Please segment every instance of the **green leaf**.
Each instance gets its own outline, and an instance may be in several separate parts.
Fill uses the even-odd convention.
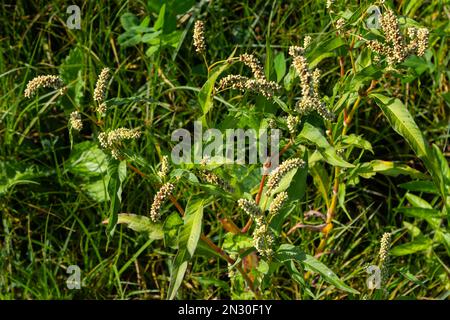
[[[293,260],[289,261],[284,262],[284,266],[286,267],[293,280],[300,284],[305,291],[311,298],[316,299],[316,297],[307,286],[302,274],[299,271],[296,267],[295,263]]]
[[[80,186],[81,190],[89,195],[94,201],[99,202],[109,201],[109,196],[107,191],[107,187],[110,177],[106,174],[108,163],[105,153],[99,148],[97,144],[90,141],[86,141],[81,143],[74,145],[68,160],[64,164],[65,171],[73,175],[75,183]]]
[[[310,124],[307,121],[299,135],[299,139],[304,139],[314,144],[318,147],[318,150],[321,154],[325,160],[327,162],[332,165],[340,167],[344,167],[349,168],[354,167],[354,165],[347,162],[339,156],[337,154],[335,149],[328,142],[319,129]]]
[[[373,155],[373,151],[371,143],[360,136],[358,136],[354,134],[344,136],[341,140],[342,144],[349,146],[353,146],[366,150],[370,151]]]
[[[149,238],[153,240],[157,240],[162,239],[164,234],[163,232],[162,225],[157,223],[152,222],[151,219],[145,216],[135,215],[137,214],[120,213],[118,216],[117,224],[126,224],[128,228],[129,228],[137,232],[143,233],[147,233]]]
[[[450,187],[450,168],[449,163],[443,153],[436,144],[432,144],[433,150],[433,154],[438,164],[439,168],[440,169],[445,180],[445,184],[449,189]]]
[[[182,219],[179,215],[178,212],[174,212],[168,216],[164,222],[163,226],[164,236],[164,245],[167,247],[177,248],[178,244],[177,242],[179,229],[184,223]]]
[[[275,57],[274,62],[274,67],[276,74],[277,78],[277,82],[280,82],[284,76],[286,72],[286,64],[285,57],[283,52],[281,52]]]
[[[127,31],[131,30],[134,27],[139,25],[139,20],[134,14],[127,12],[128,13],[124,13],[120,18],[120,22],[123,28]]]
[[[286,90],[287,91],[291,91],[294,85],[296,78],[296,73],[295,68],[291,67],[290,67],[288,72],[284,78],[283,83],[284,87]]]
[[[303,265],[307,269],[311,271],[319,273],[323,278],[324,280],[333,285],[337,288],[346,292],[354,294],[359,294],[358,291],[348,286],[341,280],[338,277],[334,272],[321,262],[311,256],[306,254],[296,247],[292,245],[288,244],[283,244],[277,251],[275,256],[279,261],[283,263],[287,261],[296,261]]]
[[[442,217],[440,211],[433,209],[424,208],[412,207],[400,207],[394,210],[397,212],[400,212],[408,216],[425,219],[432,218],[438,218]]]
[[[106,172],[108,164],[105,153],[98,147],[98,145],[90,141],[86,141],[75,145],[71,153],[69,158],[65,164],[65,168],[71,173],[77,175],[85,177],[90,176],[97,176]]]
[[[337,56],[334,50],[343,46],[347,44],[342,37],[334,37],[329,40],[322,42],[321,45],[315,48],[309,53],[307,55],[308,60],[312,62],[309,63],[309,67],[312,68],[316,67],[322,60],[328,57],[332,57]]]
[[[68,111],[69,111],[67,107],[73,104],[75,105],[72,107],[78,107],[80,104],[83,97],[83,88],[85,84],[82,74],[83,60],[84,62],[82,48],[76,47],[71,49],[68,55],[63,62],[59,68],[61,77],[64,82],[68,87],[67,93],[63,96],[62,106]]]
[[[146,16],[141,22],[139,25],[139,28],[147,28],[149,26],[150,20],[150,16]]]
[[[440,190],[443,198],[444,204],[444,209],[446,210],[448,218],[448,222],[450,223],[450,167],[448,161],[442,152],[437,145],[433,144],[433,148],[432,149],[437,169],[440,173],[440,178],[441,188]]]
[[[189,203],[186,209],[186,214],[184,220],[184,227],[181,229],[179,237],[179,245],[180,249],[186,249],[189,254],[193,256],[201,233],[204,201],[202,199],[197,201],[193,201]]]
[[[330,206],[330,201],[328,196],[328,192],[330,189],[330,179],[328,174],[324,167],[319,163],[317,163],[311,167],[310,168],[310,174],[312,175],[314,183],[321,194],[328,208],[329,204]]]
[[[407,215],[414,216],[414,217],[426,219],[427,222],[435,229],[440,229],[440,217],[443,217],[438,210],[434,210],[432,206],[425,200],[421,198],[410,193],[407,193],[405,196],[414,208],[399,208],[398,210],[402,212]]]
[[[407,255],[426,250],[430,248],[433,243],[434,242],[430,239],[425,237],[420,237],[415,240],[411,242],[405,244],[399,245],[395,247],[390,250],[390,254],[394,256],[400,256]]]
[[[413,55],[403,62],[402,65],[410,68],[414,70],[413,72],[415,75],[415,77],[412,77],[412,80],[419,77],[420,75],[426,71],[430,72],[430,73],[434,72],[433,64],[427,62],[422,58]]]
[[[419,228],[413,224],[406,221],[403,221],[403,224],[406,229],[410,234],[413,237],[418,237],[421,233],[421,232],[420,228]]]
[[[168,298],[170,301],[174,299],[179,288],[180,287],[187,269],[189,259],[187,259],[185,251],[179,251],[175,257],[173,264],[173,268],[171,272],[170,286],[168,292]]]
[[[225,62],[221,66],[217,67],[210,77],[208,79],[201,89],[198,95],[198,99],[203,112],[203,115],[206,115],[213,106],[212,92],[214,88],[215,83],[219,75],[221,74],[228,68],[229,64]]]
[[[442,231],[443,230],[436,230],[436,240],[442,243],[445,247],[447,251],[448,255],[450,255],[450,233]]]
[[[107,187],[109,197],[111,202],[110,207],[108,229],[109,235],[112,236],[115,230],[116,225],[118,218],[118,212],[120,208],[120,204],[122,200],[122,184],[126,177],[126,159],[120,162],[111,158],[110,157],[107,169],[107,173],[109,177],[108,188]]]
[[[432,206],[425,200],[417,196],[410,193],[407,193],[405,196],[411,204],[415,207],[423,208],[432,209]]]
[[[155,30],[159,30],[163,28],[164,24],[164,21],[166,9],[166,4],[163,4],[159,12],[159,14],[157,20],[155,21],[154,28]]]
[[[217,79],[225,70],[229,68],[230,64],[226,61],[214,69],[206,82],[201,89],[198,95],[198,100],[202,110],[203,114],[203,119],[213,106],[213,102],[212,93],[214,89],[215,83]],[[233,57],[236,50],[235,49],[229,58]],[[204,126],[206,123],[204,121]]]
[[[147,49],[145,55],[146,53],[146,56],[150,57],[154,55],[160,48],[160,46],[158,45],[153,45],[151,46]]]
[[[7,191],[13,188],[14,186],[24,184],[39,184],[35,179],[49,175],[49,173],[42,170],[38,167],[32,164],[26,163],[22,161],[0,161],[0,196],[7,193]]]
[[[398,185],[398,187],[405,189],[409,191],[422,192],[426,193],[439,194],[438,189],[437,191],[436,187],[432,181],[428,181],[420,180],[418,181],[412,181],[404,183]]]
[[[120,46],[126,47],[133,46],[139,44],[142,40],[142,35],[140,34],[136,34],[133,32],[125,32],[118,37],[118,42]]]
[[[160,31],[156,31],[158,32],[145,33],[142,37],[140,41],[144,43],[149,43],[153,41],[156,38],[160,36],[162,32]]]
[[[376,160],[370,161],[372,162],[358,164],[356,168],[350,174],[357,174],[365,178],[369,178],[378,173],[383,174],[389,176],[397,177],[399,175],[408,175],[414,178],[425,179],[429,177],[418,170],[412,168],[407,165],[395,162],[390,161]]]
[[[309,153],[305,152],[303,159],[305,163],[305,166],[301,168],[298,168],[287,190],[289,201],[300,200],[303,198],[306,192],[307,184],[306,186],[308,171],[308,154]]]
[[[168,34],[163,34],[161,37],[161,44],[164,46],[169,46],[175,48],[177,48],[179,44],[181,38],[183,34],[181,31],[174,31]],[[159,40],[154,40],[154,44],[159,43]]]
[[[106,176],[104,177],[100,177],[96,179],[89,179],[85,182],[80,183],[79,185],[82,191],[87,193],[94,201],[99,202],[103,202],[108,201],[110,200],[109,196],[107,192],[107,186],[109,182],[109,178],[110,177]]]
[[[288,189],[291,183],[299,168],[296,168],[288,172],[283,176],[278,185],[277,188],[272,191],[272,195],[279,193]]]
[[[201,234],[203,213],[204,201],[202,200],[197,200],[195,201],[190,201],[186,209],[186,213],[184,219],[184,224],[181,228],[178,242],[179,250],[174,260],[169,289],[167,295],[169,300],[174,299],[184,277],[188,263],[194,254]]]
[[[225,237],[222,248],[228,252],[232,252],[237,253],[241,252],[242,249],[246,249],[254,247],[253,246],[253,238],[247,235],[243,234],[234,234],[230,232],[225,235]]]
[[[441,217],[443,217],[439,211],[433,209],[432,205],[423,199],[417,196],[410,193],[407,193],[405,196],[414,208],[407,208],[402,210],[406,214],[420,218],[426,219],[429,224],[436,230],[440,229],[440,225],[441,223],[439,219]]]
[[[348,83],[346,87],[349,90],[353,92],[358,92],[359,89],[366,83],[372,80],[377,79],[382,75],[382,72],[380,68],[373,65],[369,65],[369,66],[364,68],[355,75]]]
[[[409,112],[402,102],[398,99],[390,98],[380,94],[371,94],[371,97],[376,98],[380,103],[378,104],[394,130],[406,139],[408,143],[415,152],[418,157],[427,162],[430,155],[430,149],[420,130]]]
[[[413,118],[403,103],[398,99],[390,98],[380,94],[371,94],[370,96],[374,98],[378,101],[378,105],[381,109],[388,120],[393,129],[403,137],[407,142],[419,158],[422,160],[436,185],[439,189],[444,199],[446,198],[446,193],[444,184],[444,179],[435,159],[435,155],[432,151]]]
[[[201,277],[193,276],[192,278],[199,282],[201,286],[205,288],[205,289],[209,289],[213,286],[220,288],[224,290],[229,291],[229,285],[227,281],[221,280],[215,278]]]

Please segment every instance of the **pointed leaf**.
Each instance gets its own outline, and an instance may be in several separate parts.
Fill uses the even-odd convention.
[[[300,263],[306,268],[321,275],[323,279],[333,285],[337,288],[344,291],[354,294],[359,294],[358,291],[346,285],[343,281],[339,279],[337,275],[325,265],[321,262],[315,258],[302,252],[299,248],[289,244],[284,244],[277,250],[276,257],[277,259],[284,263],[284,262],[292,260]]]
[[[390,253],[394,256],[400,256],[407,255],[422,251],[429,249],[433,242],[431,239],[424,237],[420,237],[413,241],[405,244],[399,245],[391,249]]]
[[[187,269],[188,263],[194,254],[201,234],[203,213],[203,208],[204,204],[203,200],[190,201],[186,209],[186,214],[184,220],[184,224],[181,228],[179,236],[179,250],[174,260],[169,289],[167,295],[169,300],[174,299],[183,279]]]
[[[354,165],[347,162],[339,156],[338,156],[334,147],[329,144],[327,140],[323,135],[320,130],[307,122],[306,122],[299,136],[300,139],[304,139],[314,144],[318,147],[318,150],[326,161],[330,164],[335,166],[342,167],[348,167],[346,168],[354,167]]]

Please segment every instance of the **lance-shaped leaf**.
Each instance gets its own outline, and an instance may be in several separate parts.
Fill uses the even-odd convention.
[[[390,98],[380,94],[370,94],[371,97],[375,98],[384,115],[385,115],[393,129],[404,138],[415,153],[422,160],[436,185],[439,189],[444,199],[446,199],[445,179],[436,159],[436,154],[425,139],[420,129],[415,122],[405,105],[398,99]]]
[[[186,209],[186,214],[184,218],[184,224],[181,228],[179,235],[178,246],[179,247],[178,252],[174,259],[169,289],[168,292],[168,299],[174,299],[184,277],[188,264],[188,263],[194,254],[201,234],[203,213],[204,200],[190,201]]]
[[[359,294],[359,292],[345,284],[334,272],[321,262],[315,258],[303,252],[298,248],[292,245],[288,244],[282,244],[276,253],[276,257],[279,261],[283,263],[287,261],[295,261],[303,265],[304,268],[313,272],[317,272],[322,276],[324,280],[333,285],[337,288],[346,292],[354,294]]]
[[[143,233],[147,233],[149,238],[153,240],[158,240],[163,238],[163,231],[162,224],[152,222],[150,218],[144,216],[133,214],[123,213],[118,214],[117,224],[125,224],[129,228],[137,232]],[[108,224],[108,219],[104,222]]]
[[[120,162],[111,158],[110,158],[108,163],[107,172],[109,178],[108,185],[107,189],[110,201],[111,201],[108,228],[109,235],[112,236],[114,232],[118,217],[118,212],[120,208],[120,204],[122,200],[122,185],[126,177],[126,161],[124,160]]]
[[[213,99],[212,95],[217,78],[231,65],[226,61],[214,69],[206,82],[201,89],[198,95],[198,100],[203,112],[203,124],[206,125],[204,120],[206,115],[210,110],[213,106]],[[235,52],[234,50],[229,59],[233,57]]]
[[[306,140],[311,143],[316,145],[318,148],[318,150],[325,160],[327,162],[332,165],[340,167],[348,167],[346,168],[354,167],[354,165],[349,163],[340,157],[336,152],[335,148],[329,144],[327,140],[323,135],[319,129],[310,124],[306,122],[299,136],[300,140]]]

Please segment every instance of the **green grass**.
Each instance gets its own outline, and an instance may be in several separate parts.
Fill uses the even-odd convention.
[[[287,52],[288,46],[300,43],[306,34],[312,35],[315,48],[335,35],[324,1],[198,1],[194,9],[176,19],[176,29],[186,34],[178,48],[166,47],[152,57],[146,56],[147,44],[124,47],[118,44],[118,37],[125,32],[119,18],[128,11],[136,14],[141,21],[148,16],[152,26],[158,15],[145,1],[88,1],[81,8],[81,30],[68,30],[65,24],[69,2],[53,0],[45,3],[18,0],[15,5],[3,3],[0,14],[0,178],[0,299],[163,299],[167,297],[175,249],[165,247],[160,240],[153,241],[119,224],[112,238],[102,221],[109,217],[110,201],[103,201],[106,177],[73,165],[77,159],[76,146],[85,141],[95,141],[101,128],[140,127],[144,135],[130,146],[135,166],[148,175],[156,172],[161,156],[171,152],[170,133],[177,128],[189,128],[202,113],[196,95],[207,78],[206,68],[192,47],[192,29],[195,19],[205,20],[209,62],[227,59],[236,46],[238,53],[251,52],[263,60],[268,46],[276,52]],[[346,186],[345,204],[341,204],[324,254],[319,259],[337,274],[348,285],[367,295],[365,266],[376,264],[381,234],[392,232],[393,246],[409,242],[417,230],[426,235],[436,234],[423,219],[407,217],[396,210],[408,205],[407,191],[398,185],[412,180],[407,175],[391,176],[378,174],[369,180],[361,178],[359,183]],[[450,154],[449,140],[450,120],[450,73],[449,64],[450,6],[443,1],[395,1],[396,12],[411,18],[432,30],[427,69],[408,84],[390,73],[382,77],[379,85],[391,96],[403,101],[428,142],[436,144],[448,161]],[[427,250],[391,258],[387,298],[447,299],[450,291],[450,267],[449,250],[443,246],[431,246]],[[376,159],[401,162],[424,173],[426,169],[403,138],[392,129],[374,100],[370,98],[361,103],[348,132],[361,135],[372,144],[374,155],[365,152],[360,158],[367,162]],[[177,296],[189,299],[231,298],[226,262],[213,255],[195,254]],[[92,117],[92,97],[98,73],[105,65],[113,70],[113,79],[108,91],[108,98],[141,97],[141,101],[133,101],[114,107],[97,127],[86,122],[81,134],[68,135],[67,119],[75,108],[85,117]],[[303,219],[303,212],[314,209],[326,212],[326,206],[311,176],[307,179],[307,192],[283,224],[283,241],[292,243],[313,256],[322,235],[301,229],[286,238],[286,231]],[[120,212],[148,215],[157,184],[128,169],[123,188]],[[233,200],[215,201],[204,210],[204,233],[220,246],[226,235],[218,218],[231,218],[241,228],[247,219],[237,212]],[[39,74],[59,74],[61,66],[66,66],[72,85],[68,96],[58,99],[50,89],[31,99],[24,99],[23,92],[28,81]],[[274,275],[266,296],[275,299],[309,299],[304,289],[284,270]],[[348,295],[323,282],[317,274],[306,273],[305,280],[316,299],[348,299]],[[333,57],[322,60],[318,66],[324,71],[320,90],[327,96],[333,95],[333,86],[339,79],[339,60]],[[68,265],[79,265],[85,286],[78,290],[68,290],[66,285]],[[201,193],[202,189],[180,181],[175,196],[184,208],[190,197]],[[224,104],[216,103],[208,121],[213,125],[221,123],[228,109]],[[220,93],[222,98],[239,109],[248,107],[255,102],[245,96],[247,106],[238,103],[235,92]],[[435,194],[414,192],[436,207],[440,200]],[[97,196],[90,195],[88,184],[98,182]],[[172,204],[166,203],[166,215],[177,211]],[[298,92],[290,91],[286,99],[292,103]],[[233,66],[233,72],[247,72],[242,68]],[[333,168],[324,167],[331,180]],[[444,220],[441,227],[448,232],[448,222]],[[298,152],[291,150],[286,155],[286,159]],[[350,60],[345,60],[346,70],[351,68]],[[357,8],[356,0],[351,2],[350,8]],[[207,250],[203,247],[198,247],[198,254]],[[361,1],[361,6],[367,6],[370,1]]]

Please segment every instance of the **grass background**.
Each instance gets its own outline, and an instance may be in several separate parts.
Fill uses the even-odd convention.
[[[166,48],[154,57],[147,57],[145,43],[125,48],[118,44],[118,38],[124,31],[119,19],[125,12],[132,12],[142,19],[148,16],[153,23],[158,14],[153,1],[92,1],[73,3],[69,1],[2,1],[0,18],[0,299],[65,299],[76,298],[107,299],[164,298],[168,287],[170,264],[175,252],[165,249],[160,242],[149,242],[146,238],[119,226],[109,243],[102,221],[108,214],[108,202],[96,201],[85,190],[83,173],[70,170],[74,156],[67,128],[67,116],[76,108],[86,115],[92,106],[91,97],[98,73],[106,65],[113,70],[114,77],[108,93],[109,97],[141,96],[152,100],[148,102],[133,102],[115,109],[107,121],[109,126],[141,126],[145,136],[134,145],[134,151],[145,159],[148,170],[155,170],[161,155],[170,151],[170,133],[176,128],[189,126],[199,115],[196,92],[205,80],[206,70],[192,47],[192,29],[195,19],[205,19],[209,62],[225,59],[237,45],[239,53],[252,52],[263,58],[267,41],[276,50],[300,43],[305,34],[312,35],[314,43],[334,34],[324,1],[197,1],[194,9],[173,19],[176,29],[186,33],[179,48]],[[378,175],[368,184],[363,183],[346,191],[348,214],[341,212],[331,251],[320,258],[353,288],[365,289],[365,267],[376,260],[380,236],[385,231],[394,232],[394,243],[406,242],[408,231],[402,217],[393,210],[405,203],[405,192],[398,185],[409,180],[402,176],[395,178]],[[432,30],[432,48],[429,68],[407,85],[394,78],[385,77],[381,82],[406,104],[428,141],[436,143],[448,158],[450,154],[449,139],[449,63],[450,5],[444,1],[393,1],[398,13],[413,18]],[[389,285],[390,297],[446,298],[449,293],[449,256],[442,248],[393,259]],[[363,133],[372,144],[378,159],[402,161],[422,171],[422,166],[402,139],[389,127],[374,103],[367,102],[361,107],[350,132]],[[195,267],[190,269],[180,290],[180,297],[200,299],[230,297],[225,263],[214,258],[195,257]],[[76,81],[82,78],[77,100],[51,100],[52,93],[41,94],[38,102],[24,99],[23,94],[27,81],[39,74],[57,74],[68,58],[79,73]],[[125,181],[121,211],[142,214],[148,212],[155,190],[153,186],[130,171]],[[273,278],[273,299],[305,299],[303,291],[286,274]],[[334,59],[326,59],[319,67],[327,73],[322,85],[323,93],[330,94],[333,82],[339,77],[339,62]],[[68,265],[79,265],[85,285],[81,290],[70,290],[65,286]],[[81,9],[81,31],[66,28],[67,7],[77,3]],[[297,230],[298,242],[311,254],[319,235]],[[210,224],[204,228],[218,244],[221,240],[220,226],[212,212],[205,212]],[[94,127],[88,127],[73,138],[75,143],[94,139],[98,133]],[[325,290],[317,298],[339,299],[345,296],[335,290]],[[301,208],[314,207],[314,197],[307,197]],[[367,5],[369,1],[349,1],[348,7]],[[322,283],[313,277],[311,289],[319,291]],[[181,185],[176,196],[185,205],[184,193]],[[222,114],[219,110],[212,115],[218,122]],[[298,219],[298,213],[290,218],[292,226]],[[416,228],[427,228],[418,222],[411,221]]]

